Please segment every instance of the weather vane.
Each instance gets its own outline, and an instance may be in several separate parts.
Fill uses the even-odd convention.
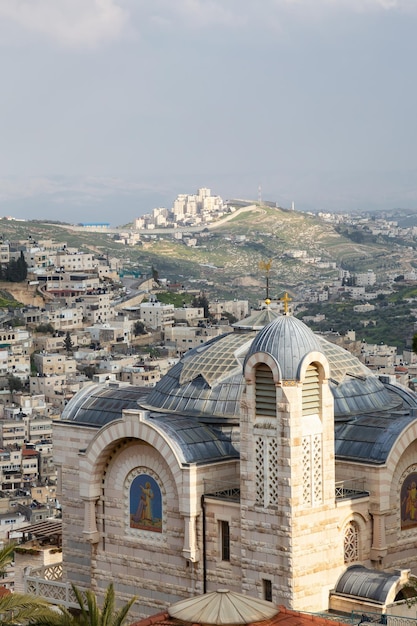
[[[269,294],[269,276],[272,265],[272,259],[267,260],[269,261],[261,261],[259,264],[259,269],[263,271],[265,271],[266,283],[266,300],[270,301]]]

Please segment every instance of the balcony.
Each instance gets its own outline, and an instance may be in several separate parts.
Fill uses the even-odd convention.
[[[33,595],[44,598],[52,604],[63,606],[67,608],[77,608],[79,606],[70,582],[62,582],[62,563],[29,570],[24,576],[24,592]],[[81,589],[83,593],[86,591]]]
[[[216,481],[204,480],[204,495],[208,497],[235,502],[240,502],[240,486],[220,481]]]
[[[335,483],[335,497],[336,501],[340,500],[351,499],[355,499],[369,496],[370,492],[364,489],[365,479],[350,479],[352,480],[339,481]]]

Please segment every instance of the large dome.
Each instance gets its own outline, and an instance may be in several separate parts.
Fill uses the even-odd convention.
[[[243,366],[246,358],[256,352],[266,352],[273,355],[279,363],[284,379],[295,379],[297,366],[304,355],[312,351],[323,352],[330,363],[330,385],[335,401],[335,419],[344,419],[376,411],[397,409],[403,405],[403,399],[392,386],[389,390],[378,377],[346,350],[314,334],[303,322],[292,316],[281,316],[270,323],[254,336],[253,332],[237,332],[220,336],[185,354],[181,361],[173,367],[153,389],[142,405],[148,409],[201,417],[208,420],[239,420],[240,403],[244,387]]]

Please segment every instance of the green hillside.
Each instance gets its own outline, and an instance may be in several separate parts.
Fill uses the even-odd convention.
[[[270,274],[271,296],[280,295],[285,289],[295,294],[300,286],[321,284],[337,277],[337,270],[328,264],[341,264],[356,272],[374,269],[377,273],[401,268],[401,254],[394,255],[394,247],[389,248],[385,242],[380,243],[359,244],[336,232],[333,226],[312,215],[263,206],[253,206],[243,210],[219,223],[203,229],[189,229],[182,240],[172,238],[174,233],[146,231],[142,233],[139,245],[126,246],[116,242],[117,232],[106,233],[75,230],[70,226],[37,222],[19,222],[0,220],[2,236],[11,240],[27,238],[29,234],[35,239],[51,238],[83,249],[119,257],[149,276],[152,266],[158,270],[159,276],[176,283],[191,279],[202,285],[213,297],[244,297],[254,300],[264,296],[265,274],[259,267],[261,262],[272,260]],[[196,240],[196,246],[186,245],[187,234]],[[317,261],[310,264],[303,256]]]

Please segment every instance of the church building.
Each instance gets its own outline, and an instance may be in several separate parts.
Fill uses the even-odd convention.
[[[213,339],[187,353],[151,390],[121,383],[95,384],[74,395],[54,428],[54,450],[63,514],[63,561],[66,580],[101,593],[112,581],[121,600],[137,595],[138,616],[151,615],[180,600],[223,587],[299,611],[349,610],[380,607],[405,597],[409,573],[417,573],[417,395],[388,376],[377,376],[346,350],[313,333],[303,322],[288,313],[276,316],[268,307],[235,324],[234,332]]]

